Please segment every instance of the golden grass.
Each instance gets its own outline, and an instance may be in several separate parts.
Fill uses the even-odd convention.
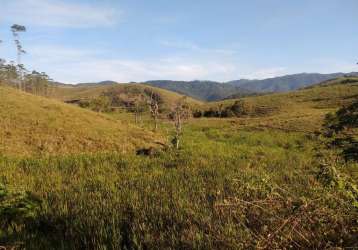
[[[63,101],[68,101],[76,99],[89,99],[94,98],[100,96],[104,92],[109,90],[114,89],[125,94],[129,91],[136,89],[140,90],[149,89],[153,90],[153,92],[157,94],[161,97],[164,102],[164,105],[169,106],[174,105],[175,101],[176,102],[184,96],[171,91],[142,84],[115,84],[111,85],[105,85],[83,86],[60,86],[54,89],[52,96],[57,99]],[[204,103],[191,97],[187,97],[187,102],[192,105],[201,105]]]
[[[320,128],[322,124],[323,119],[327,113],[336,111],[339,108],[350,103],[358,98],[358,78],[346,78],[340,78],[304,89],[286,93],[269,94],[260,96],[241,98],[249,108],[249,115],[241,118],[235,119],[233,122],[252,127],[275,128],[285,130],[294,131],[311,132]],[[219,102],[208,103],[205,108],[215,108],[219,105],[228,106],[232,105],[238,99],[232,99]],[[345,83],[349,79],[352,82]]]
[[[0,87],[0,153],[7,155],[60,154],[64,154],[105,151],[117,151],[124,152],[133,151],[134,148],[152,144],[161,138],[149,132],[128,123],[128,121],[115,119],[107,115],[94,112],[46,98],[35,96],[6,87]]]

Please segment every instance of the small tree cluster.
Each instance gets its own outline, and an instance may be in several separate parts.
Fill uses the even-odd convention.
[[[12,61],[8,62],[5,60],[0,58],[0,84],[5,84],[19,89],[25,91],[35,94],[40,95],[48,95],[50,87],[50,82],[51,80],[46,73],[42,72],[40,73],[36,71],[29,72],[21,62],[21,56],[27,52],[24,50],[20,39],[20,33],[26,32],[26,27],[18,24],[11,25],[11,30],[16,48],[17,56],[16,63]],[[4,41],[0,40],[0,44]]]
[[[79,101],[78,103],[80,107],[84,108],[88,108],[94,111],[99,112],[109,112],[111,109],[111,101],[107,96],[103,95],[102,95],[95,98],[89,100]]]
[[[42,72],[33,71],[30,73],[25,75],[24,80],[24,86],[23,86],[25,91],[38,95],[43,95],[47,96],[49,94],[50,84],[49,85],[50,80],[49,76],[46,73]]]
[[[21,90],[38,95],[48,95],[50,90],[51,84],[50,85],[51,80],[47,74],[43,72],[39,72],[35,71],[29,72],[22,66],[18,67],[12,63],[7,64],[4,60],[0,65],[0,83],[6,85],[21,89]]]
[[[226,107],[225,108],[223,104],[220,104],[207,110],[201,111],[203,110],[195,110],[192,115],[196,118],[205,117],[216,117],[221,118],[236,117],[240,117],[245,116],[250,114],[252,108],[251,107],[248,103],[243,100],[238,100],[233,103],[233,104]]]

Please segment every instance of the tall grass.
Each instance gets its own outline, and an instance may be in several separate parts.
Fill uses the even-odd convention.
[[[264,248],[268,249],[350,247],[357,246],[357,209],[350,198],[340,189],[325,185],[317,176],[321,167],[313,151],[318,144],[302,133],[289,133],[271,130],[261,131],[239,130],[235,127],[203,123],[188,124],[185,128],[182,149],[178,151],[169,150],[150,157],[111,153],[105,154],[89,154],[40,158],[0,158],[0,181],[6,186],[8,197],[21,193],[29,195],[41,201],[33,211],[34,215],[20,221],[14,221],[13,226],[3,227],[0,234],[0,245],[13,246],[24,246],[28,249],[243,249]],[[337,162],[337,169],[342,166]],[[8,203],[13,201],[6,198]]]

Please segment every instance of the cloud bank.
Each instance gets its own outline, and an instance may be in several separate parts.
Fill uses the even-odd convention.
[[[67,28],[86,28],[93,27],[110,26],[116,24],[119,20],[121,16],[121,12],[119,10],[99,5],[94,5],[79,3],[74,3],[74,1],[44,0],[2,0],[1,3],[0,16],[0,20],[16,23],[24,23],[31,26],[58,27]]]

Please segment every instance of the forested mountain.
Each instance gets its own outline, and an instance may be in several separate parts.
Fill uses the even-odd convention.
[[[173,91],[198,99],[207,101],[211,101],[220,100],[225,98],[233,94],[240,93],[240,95],[244,95],[251,94],[251,92],[241,87],[232,84],[228,84],[211,81],[188,81],[190,82],[182,81],[159,80],[155,81],[149,81],[145,83],[157,87],[162,88]]]
[[[320,74],[318,73],[303,73],[283,76],[279,77],[271,78],[260,80],[252,80],[244,79],[232,81],[226,83],[232,85],[254,92],[281,92],[294,90],[319,83],[328,80],[341,77],[347,75],[354,76],[358,75],[357,71],[348,74],[344,73]]]
[[[348,75],[353,76],[358,74],[356,71],[351,73],[337,73],[329,74],[307,73],[296,74],[260,80],[256,80],[242,79],[223,83],[212,81],[178,81],[162,80],[148,81],[146,84],[166,89],[190,96],[201,100],[212,101],[224,99],[233,96],[237,97],[251,95],[256,93],[273,92],[282,92],[294,90],[319,83],[328,80]]]

